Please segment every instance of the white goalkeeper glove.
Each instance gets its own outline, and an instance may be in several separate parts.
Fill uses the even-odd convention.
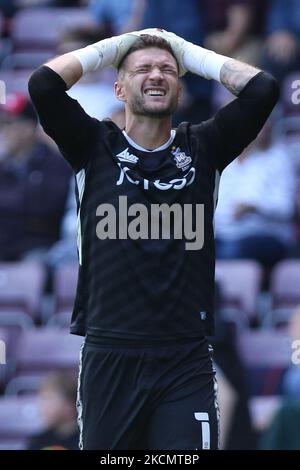
[[[187,41],[173,33],[157,28],[149,28],[147,29],[131,33],[140,36],[146,34],[158,36],[164,38],[170,45],[178,63],[179,69],[179,76],[183,76],[188,71],[199,75],[207,79],[214,79],[220,82],[220,70],[224,64],[229,58],[218,54]]]
[[[69,52],[80,61],[83,70],[83,74],[94,71],[98,68],[103,68],[112,65],[116,67],[127,52],[137,39],[138,35],[134,32],[120,35],[105,39],[81,49]]]

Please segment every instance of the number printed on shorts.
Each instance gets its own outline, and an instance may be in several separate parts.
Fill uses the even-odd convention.
[[[195,411],[194,416],[196,420],[201,422],[202,434],[202,449],[205,450],[209,450],[210,448],[210,432],[209,417],[208,413],[204,412],[196,412]]]

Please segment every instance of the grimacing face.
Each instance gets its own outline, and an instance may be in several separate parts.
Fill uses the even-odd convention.
[[[175,58],[166,50],[154,47],[150,47],[133,52],[126,58],[119,74],[118,80],[115,85],[115,91],[117,98],[125,103],[125,107],[131,112],[136,115],[147,116],[155,118],[161,118],[172,114],[176,110],[181,91],[178,75],[178,68]]]

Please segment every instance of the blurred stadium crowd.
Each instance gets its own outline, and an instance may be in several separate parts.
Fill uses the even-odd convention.
[[[188,40],[223,54],[248,62],[272,73],[281,85],[281,99],[270,120],[255,142],[225,170],[221,182],[215,223],[217,263],[217,305],[216,336],[212,339],[219,378],[223,436],[222,447],[228,449],[300,449],[300,351],[300,269],[300,2],[295,0],[49,0],[0,0],[0,311],[0,449],[49,448],[77,448],[75,405],[77,361],[82,338],[69,336],[68,331],[77,278],[76,215],[74,184],[70,169],[61,157],[55,145],[41,130],[28,98],[27,83],[32,71],[53,56],[79,48],[106,37],[128,31],[156,26],[172,31]],[[113,95],[114,70],[105,70],[85,77],[69,91],[89,114],[99,119],[110,117],[122,128],[124,121],[123,111]],[[174,118],[174,125],[183,120],[198,122],[209,117],[233,97],[221,85],[191,75],[183,78],[184,98]]]

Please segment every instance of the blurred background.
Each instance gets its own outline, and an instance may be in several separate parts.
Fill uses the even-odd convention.
[[[278,79],[281,89],[280,101],[260,136],[223,173],[215,222],[217,259],[216,334],[211,340],[215,350],[215,362],[219,380],[222,438],[222,449],[300,449],[300,94],[300,2],[296,0],[50,0],[0,0],[0,351],[0,449],[76,449],[78,440],[75,406],[79,351],[82,338],[69,335],[68,330],[77,282],[76,215],[74,184],[70,169],[59,153],[57,147],[42,131],[28,97],[27,84],[32,71],[52,57],[84,46],[109,36],[147,27],[162,27],[200,45],[267,70]],[[86,76],[67,93],[77,99],[89,114],[99,119],[110,117],[122,128],[125,114],[113,95],[114,71],[109,69]],[[174,126],[185,119],[194,123],[209,118],[233,97],[222,86],[192,75],[183,78],[184,98],[174,118]]]

